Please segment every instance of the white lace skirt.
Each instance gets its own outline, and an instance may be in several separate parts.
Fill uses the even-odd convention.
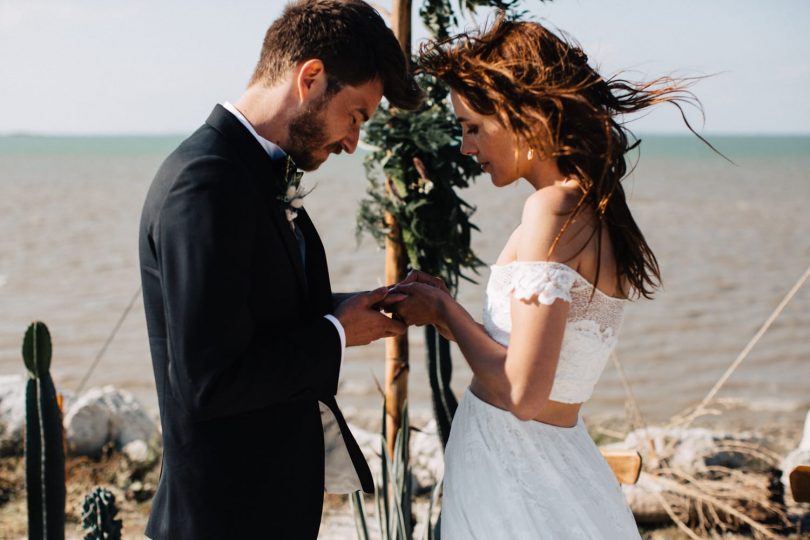
[[[502,539],[516,540],[529,539],[599,539],[610,540],[639,539],[639,534],[632,514],[626,503],[618,482],[589,435],[581,419],[572,428],[562,428],[534,421],[524,421],[479,399],[468,389],[461,400],[452,425],[450,438],[446,449],[444,489],[441,516],[441,540]]]

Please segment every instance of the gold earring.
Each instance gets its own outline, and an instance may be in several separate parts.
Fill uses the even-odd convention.
[[[527,158],[530,162],[533,159],[534,155],[533,147],[528,150],[527,157]]]

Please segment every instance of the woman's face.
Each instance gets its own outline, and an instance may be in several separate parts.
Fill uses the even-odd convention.
[[[462,154],[473,156],[482,167],[483,171],[489,174],[494,185],[500,187],[508,185],[524,175],[522,170],[526,165],[526,152],[520,150],[517,145],[516,137],[498,121],[494,115],[483,115],[475,111],[469,106],[464,98],[455,91],[451,91],[450,95],[455,113],[461,125],[463,134],[461,150]]]

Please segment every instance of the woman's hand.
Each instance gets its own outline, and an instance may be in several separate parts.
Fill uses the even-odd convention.
[[[432,324],[441,329],[447,329],[444,317],[446,303],[452,301],[452,298],[446,290],[432,285],[428,285],[415,279],[408,282],[403,282],[390,289],[389,295],[405,295],[405,298],[387,306],[395,315],[406,324],[420,326],[427,324]]]
[[[437,276],[433,276],[422,271],[418,270],[412,270],[405,279],[397,285],[406,285],[412,283],[420,283],[440,289],[448,295],[451,295],[443,279]]]
[[[389,288],[388,296],[380,303],[380,307],[386,311],[392,313],[394,317],[410,325],[433,324],[442,336],[451,341],[456,341],[448,325],[443,321],[443,307],[447,301],[453,301],[448,289],[441,278],[413,269],[403,281]],[[403,301],[408,300],[407,304],[401,305]],[[429,287],[436,290],[430,291]]]

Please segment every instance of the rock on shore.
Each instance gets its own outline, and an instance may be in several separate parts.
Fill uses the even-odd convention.
[[[77,397],[68,392],[63,392],[63,422],[70,455],[98,456],[106,445],[111,444],[134,461],[145,461],[153,449],[159,445],[158,428],[142,405],[128,392],[109,386],[93,388]],[[25,413],[25,390],[27,378],[19,375],[0,376],[0,455],[21,455],[24,451]]]

